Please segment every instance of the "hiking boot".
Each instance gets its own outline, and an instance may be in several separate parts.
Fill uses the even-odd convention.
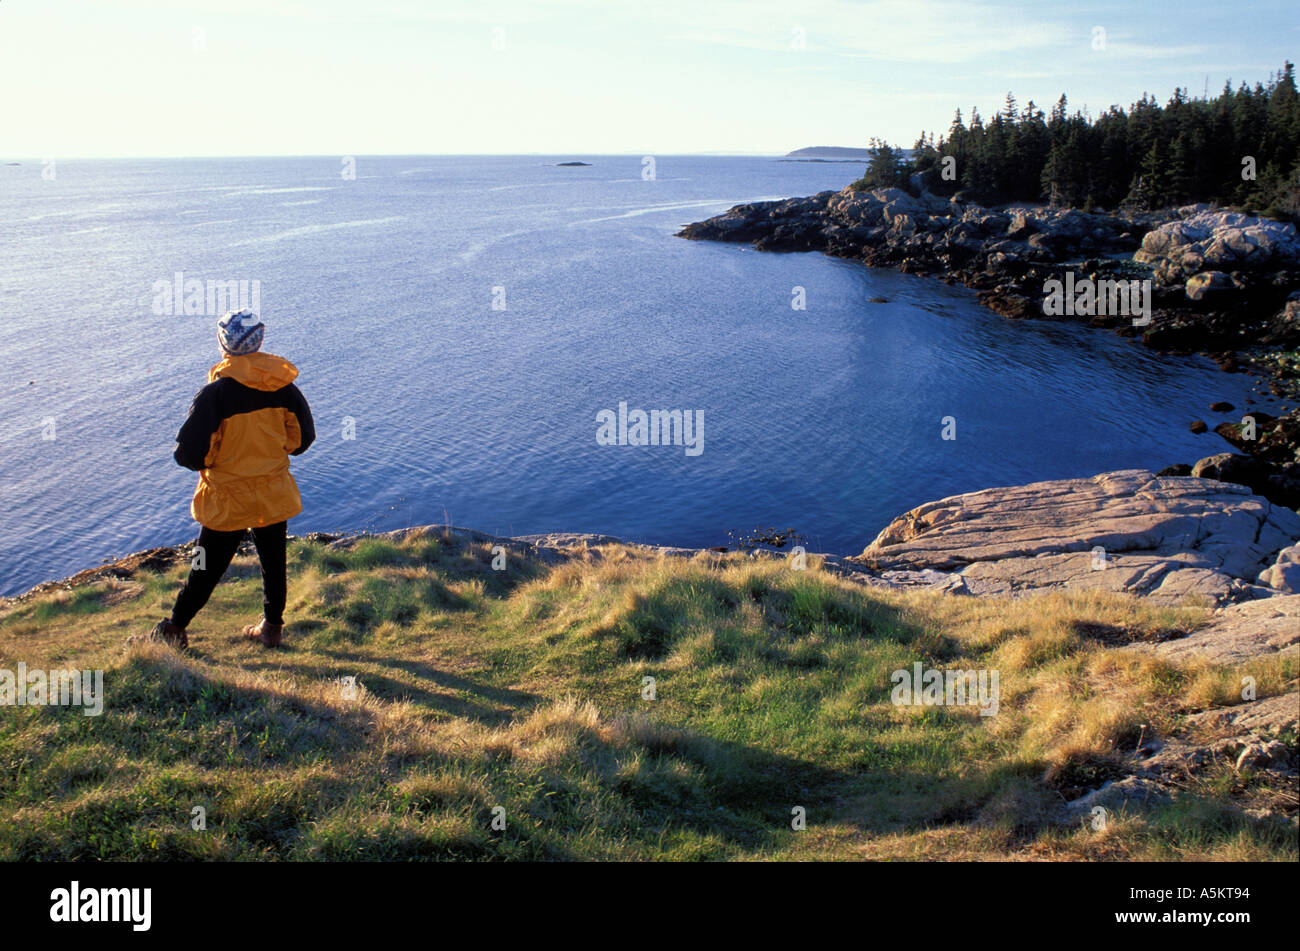
[[[270,648],[277,648],[281,646],[283,628],[283,624],[272,624],[264,619],[258,624],[244,627],[241,633],[244,638],[252,640],[260,641],[263,646]]]
[[[148,635],[148,639],[168,644],[178,649],[188,649],[188,638],[185,630],[177,626],[168,619],[164,619],[157,624]]]

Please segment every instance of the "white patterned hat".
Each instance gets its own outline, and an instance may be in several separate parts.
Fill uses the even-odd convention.
[[[230,355],[243,355],[255,352],[261,347],[265,327],[250,310],[246,308],[238,311],[229,312],[218,321],[218,339],[223,350]]]

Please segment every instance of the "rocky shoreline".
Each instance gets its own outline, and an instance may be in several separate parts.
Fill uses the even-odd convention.
[[[1090,478],[1065,479],[986,489],[925,503],[893,519],[858,555],[812,553],[829,571],[870,586],[896,590],[925,589],[970,596],[1016,596],[1054,589],[1096,589],[1129,594],[1172,605],[1193,597],[1218,609],[1243,602],[1284,597],[1300,602],[1300,514],[1251,492],[1247,487],[1207,478],[1163,475],[1137,469],[1103,473]],[[711,557],[738,552],[753,557],[788,558],[789,552],[764,548],[731,552],[726,547],[701,549],[625,542],[610,534],[558,533],[504,537],[465,528],[429,525],[380,533],[310,533],[299,538],[313,544],[344,550],[370,537],[395,540],[446,532],[464,542],[504,546],[509,553],[553,565],[608,545],[626,545],[663,557]],[[161,572],[189,562],[195,542],[138,551],[0,600],[3,608],[58,589],[65,590],[107,579],[129,580],[141,572]],[[254,555],[251,537],[241,545],[240,554]],[[1300,624],[1292,640],[1300,643]]]
[[[1001,316],[1016,319],[1073,319],[1138,339],[1157,350],[1208,353],[1224,370],[1259,374],[1279,398],[1300,401],[1300,238],[1294,225],[1199,204],[1147,213],[1108,213],[1025,205],[994,209],[888,187],[859,192],[849,188],[804,197],[740,205],[719,216],[684,226],[679,237],[749,244],[763,251],[817,251],[976,289],[980,301]],[[1196,463],[1179,459],[1166,473],[1175,475],[1202,474],[1245,485],[1280,505],[1300,508],[1300,406],[1292,406],[1278,416],[1241,407],[1255,424],[1223,423],[1214,429],[1237,450],[1228,460],[1215,453]],[[1149,281],[1144,313],[1116,312],[1115,302],[1049,317],[1044,302],[1054,281],[1065,287]],[[1208,429],[1198,420],[1193,431]]]

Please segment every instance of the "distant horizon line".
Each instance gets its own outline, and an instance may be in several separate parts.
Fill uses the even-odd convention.
[[[595,152],[421,152],[414,153],[354,152],[187,155],[96,155],[10,156],[0,157],[0,166],[27,163],[39,164],[52,157],[57,161],[118,160],[143,160],[258,159],[283,158],[332,158],[355,157],[378,158],[435,158],[448,157],[515,158],[524,157],[553,158],[674,156],[679,157],[746,157],[785,158],[802,149],[817,148],[845,148],[858,150],[851,146],[806,146],[786,152],[714,150],[707,151],[667,152],[643,151]]]

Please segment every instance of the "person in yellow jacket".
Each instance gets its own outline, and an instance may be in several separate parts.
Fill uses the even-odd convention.
[[[250,528],[263,574],[263,619],[240,633],[268,647],[281,646],[287,588],[286,555],[287,520],[303,510],[300,495],[289,468],[289,455],[301,455],[315,440],[314,422],[306,400],[294,384],[298,369],[282,357],[260,352],[265,326],[248,310],[227,313],[218,323],[218,339],[224,358],[209,371],[208,382],[195,397],[177,437],[174,461],[200,474],[190,511],[201,527],[194,564],[168,619],[159,622],[150,636],[182,648],[188,647],[187,626],[208,600]]]

